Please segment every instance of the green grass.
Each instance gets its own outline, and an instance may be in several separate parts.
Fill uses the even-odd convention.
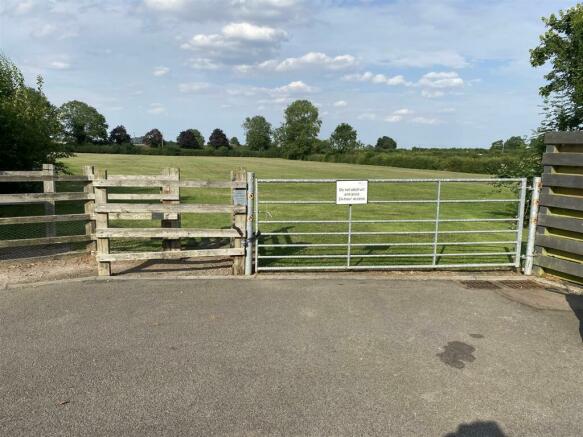
[[[179,167],[182,179],[229,180],[230,171],[241,167],[255,172],[258,178],[336,178],[340,179],[413,178],[442,178],[485,177],[483,175],[374,166],[296,161],[278,159],[226,157],[188,157],[128,155],[80,154],[64,161],[74,174],[81,174],[84,165],[91,165],[101,169],[107,169],[109,174],[159,174],[164,167]],[[433,248],[428,246],[399,247],[379,247],[370,244],[388,243],[431,243],[434,235],[353,235],[352,243],[360,245],[352,249],[352,265],[379,265],[426,264],[431,258]],[[283,205],[268,204],[260,206],[259,220],[347,220],[348,206],[336,205]],[[435,215],[435,204],[397,204],[362,204],[353,207],[353,220],[384,219],[433,219]],[[261,184],[259,195],[261,200],[335,200],[335,184],[297,184],[273,185]],[[442,218],[513,218],[516,214],[516,203],[489,203],[485,204],[442,204],[440,214]],[[371,184],[369,188],[369,200],[435,199],[435,183],[416,183],[412,184]],[[483,184],[443,183],[441,198],[448,199],[514,198],[518,195],[513,188]],[[346,243],[346,235],[326,236],[321,235],[299,236],[282,235],[262,238],[260,244],[339,244]],[[223,189],[181,189],[181,203],[230,203],[230,191]],[[347,224],[266,224],[261,226],[261,232],[346,232]],[[196,228],[229,228],[232,220],[227,214],[183,214],[181,226]],[[371,224],[353,224],[352,230],[357,232],[434,231],[434,223]],[[340,256],[346,254],[346,247],[304,248],[300,247],[266,248],[260,250],[261,255],[305,255],[316,256],[327,254]],[[439,243],[452,243],[466,241],[512,241],[516,235],[502,232],[501,233],[444,235]],[[439,245],[439,253],[488,252],[515,252],[512,244],[493,244],[470,247],[454,245]],[[261,266],[318,265],[344,265],[345,259],[261,259]],[[444,223],[440,228],[446,231],[491,229],[503,231],[513,228],[510,222],[495,223]],[[116,240],[112,242],[112,250],[158,250],[161,242]],[[478,257],[440,257],[439,264],[479,262],[509,262],[509,256]],[[112,225],[124,227],[160,227],[160,221],[114,221]],[[183,247],[218,247],[228,242],[218,240],[212,241],[183,240]],[[395,257],[361,258],[362,254],[373,255],[402,254],[428,255],[428,257]],[[155,190],[138,190],[142,192],[155,192]],[[68,190],[79,190],[70,186]]]

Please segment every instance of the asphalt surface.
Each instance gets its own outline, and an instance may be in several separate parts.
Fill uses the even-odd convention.
[[[77,282],[0,291],[0,435],[300,435],[523,436],[546,435],[579,436],[583,434],[583,352],[578,310],[541,310],[511,300],[494,290],[467,289],[455,281],[420,281],[342,278],[336,279],[242,280],[229,279],[101,281]]]

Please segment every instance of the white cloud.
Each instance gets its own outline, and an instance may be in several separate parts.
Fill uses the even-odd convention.
[[[442,91],[438,90],[428,90],[424,89],[421,93],[422,96],[428,98],[436,98],[444,96],[446,94]]]
[[[198,70],[214,70],[220,67],[219,66],[219,65],[211,60],[212,59],[204,58],[193,58],[189,60],[189,64],[191,68]]]
[[[149,108],[147,111],[148,113],[153,114],[160,114],[166,112],[166,108],[160,103],[151,103]]]
[[[385,121],[391,123],[395,123],[399,122],[403,120],[403,116],[399,115],[389,115],[384,118]]]
[[[56,70],[66,70],[70,68],[71,66],[69,62],[56,60],[52,61],[48,64],[48,68]]]
[[[383,84],[391,86],[403,85],[407,86],[411,84],[401,75],[397,75],[392,77],[381,74],[374,74],[370,71],[360,74],[353,74],[347,75],[343,77],[344,80],[366,82],[377,84]]]
[[[242,64],[244,60],[262,60],[272,55],[288,37],[285,31],[267,26],[259,26],[249,23],[231,23],[224,26],[219,34],[196,34],[187,42],[181,43],[180,48],[200,52],[204,58],[212,62],[236,64]]]
[[[231,23],[223,27],[222,32],[225,38],[234,39],[253,41],[270,42],[284,39],[288,36],[284,30],[276,29],[266,26],[258,26],[248,23],[242,22],[240,23]]]
[[[188,2],[185,0],[144,0],[144,4],[149,8],[154,10],[163,11],[179,11],[186,6]]]
[[[316,89],[308,85],[301,81],[294,81],[282,87],[275,88],[273,91],[277,93],[287,94],[308,93],[313,93]]]
[[[290,57],[283,60],[269,60],[261,63],[255,66],[247,65],[240,65],[235,68],[240,72],[248,72],[254,69],[270,71],[283,72],[291,71],[306,68],[323,68],[333,70],[345,69],[357,65],[357,60],[354,56],[346,54],[333,57],[321,52],[310,52],[300,57]]]
[[[191,82],[187,83],[182,83],[178,85],[178,88],[181,93],[196,93],[208,90],[210,88],[210,84],[205,82]]]
[[[336,107],[344,107],[348,106],[348,104],[347,102],[343,100],[339,100],[339,101],[334,102],[333,106]]]
[[[400,109],[393,112],[393,114],[398,115],[410,115],[414,113],[415,112],[409,109],[403,108],[404,109]]]
[[[170,71],[171,70],[167,67],[161,66],[157,67],[153,70],[153,75],[157,77],[160,77],[165,75],[169,73]]]
[[[421,124],[434,125],[439,123],[439,120],[435,118],[432,118],[420,116],[416,117],[411,120],[414,123]]]
[[[418,84],[423,87],[436,88],[440,89],[462,87],[464,83],[463,79],[459,76],[457,72],[431,72],[426,74],[419,80]]]

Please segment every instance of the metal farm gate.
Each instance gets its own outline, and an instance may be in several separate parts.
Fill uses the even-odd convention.
[[[255,179],[255,271],[311,270],[420,269],[519,267],[527,185],[525,179],[466,179],[372,179],[360,182],[367,185],[367,201],[360,204],[338,204],[339,179]]]

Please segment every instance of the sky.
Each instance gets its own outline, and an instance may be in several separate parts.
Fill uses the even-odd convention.
[[[346,121],[358,130],[360,141],[372,145],[380,135],[394,137],[401,147],[486,147],[498,139],[532,134],[540,122],[541,100],[537,90],[544,82],[545,69],[533,69],[529,63],[529,50],[538,44],[538,36],[545,31],[540,18],[577,4],[570,0],[101,0],[0,0],[0,50],[17,64],[31,85],[39,73],[44,78],[46,95],[56,106],[70,100],[82,100],[106,116],[110,129],[122,123],[132,135],[141,135],[153,128],[159,128],[167,139],[174,139],[181,130],[197,127],[207,139],[214,127],[223,129],[228,136],[244,140],[242,124],[246,116],[263,115],[276,127],[281,124],[285,107],[295,99],[308,99],[318,107],[322,122],[321,138],[327,138],[338,124]]]

